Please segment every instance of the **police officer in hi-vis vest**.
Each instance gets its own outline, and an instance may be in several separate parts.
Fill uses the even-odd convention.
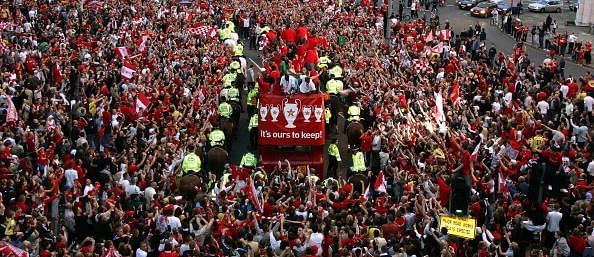
[[[358,148],[354,148],[353,150],[352,159],[352,165],[350,168],[351,175],[355,175],[356,174],[365,172],[367,169],[365,163],[365,159],[364,155]]]
[[[354,103],[350,106],[349,107],[347,111],[347,116],[348,114],[344,127],[345,134],[348,127],[351,123],[358,122],[361,120],[361,109],[358,103],[359,102],[352,102]]]
[[[258,121],[259,117],[258,113],[256,113],[251,116],[249,121],[248,128],[250,143],[253,149],[257,148],[258,134]]]
[[[341,158],[339,150],[337,144],[337,139],[333,138],[330,145],[328,147],[328,161],[329,159],[326,175],[326,177],[336,177],[337,173],[338,166],[341,161]]]
[[[188,154],[183,158],[181,166],[181,170],[183,171],[183,175],[186,175],[198,173],[201,169],[201,165],[202,165],[200,158],[195,152],[195,148],[193,145],[189,145],[187,149],[188,150]]]

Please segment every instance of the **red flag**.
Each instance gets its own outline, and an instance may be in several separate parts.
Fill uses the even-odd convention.
[[[29,256],[28,252],[16,247],[13,245],[4,241],[0,241],[0,252],[2,256],[6,256],[23,257],[29,257]]]
[[[121,69],[121,76],[128,79],[131,79],[136,71],[136,68],[133,64],[125,62]]]
[[[121,58],[124,58],[130,56],[129,52],[127,48],[128,47],[116,47],[115,50],[116,55]]]
[[[18,113],[14,104],[10,96],[6,96],[8,105],[7,111],[6,122],[16,122],[18,119]]]
[[[187,14],[186,21],[190,22],[194,19],[195,15],[194,11],[191,11]]]
[[[217,36],[218,32],[216,28],[217,27],[211,27],[210,32],[210,37],[213,38]]]
[[[137,48],[138,52],[143,53],[145,53],[147,50],[148,38],[150,37],[147,35],[143,35],[138,39],[137,44]]]
[[[247,178],[248,190],[248,198],[255,206],[258,212],[262,213],[262,206],[260,200],[257,195],[257,192],[254,185],[253,179],[250,177]]]
[[[85,7],[87,7],[91,9],[100,10],[102,10],[104,5],[104,1],[94,0],[90,0],[85,3]]]
[[[442,92],[440,91],[438,92],[434,92],[435,102],[436,105],[434,109],[434,117],[440,128],[445,127],[445,122],[446,120],[444,111],[443,106],[443,101]]]
[[[121,257],[121,254],[117,251],[113,245],[112,245],[107,252],[104,257]]]
[[[53,67],[52,74],[54,82],[59,84],[60,83],[62,82],[62,74],[61,69],[58,63],[56,63]]]
[[[374,188],[376,192],[382,192],[386,193],[387,191],[386,187],[386,183],[384,175],[382,171],[380,171],[376,179],[374,184]]]
[[[201,90],[198,90],[198,100],[203,103],[206,98],[206,92],[207,94],[206,86],[205,88],[204,86],[199,89]]]
[[[431,73],[433,72],[433,68],[430,65],[427,59],[413,59],[412,63],[413,65],[413,69],[415,72],[416,73]]]
[[[433,47],[432,46],[431,51],[435,53],[440,53],[440,55],[443,51],[444,47],[442,42],[439,43]]]
[[[499,191],[500,193],[504,192],[508,192],[508,189],[506,185],[505,186],[505,181],[503,172],[500,169],[498,176],[498,185]]]
[[[451,38],[451,31],[446,29],[444,29],[439,31],[439,37],[441,41],[449,41]]]
[[[14,23],[10,22],[0,22],[0,30],[2,30],[13,27],[14,25]]]
[[[426,34],[425,41],[426,42],[430,42],[434,40],[433,31],[431,31],[427,36]]]
[[[136,111],[137,113],[141,113],[148,108],[149,104],[150,104],[150,100],[145,96],[143,92],[141,92],[137,95],[136,104]]]
[[[196,35],[203,36],[209,35],[211,28],[208,26],[196,26],[198,27],[188,28],[188,32],[192,35]]]
[[[453,88],[452,86],[452,91],[450,95],[451,100],[455,107],[459,105],[459,102],[460,90],[458,81],[454,81]]]

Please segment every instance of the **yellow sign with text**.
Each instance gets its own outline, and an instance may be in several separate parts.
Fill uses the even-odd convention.
[[[463,238],[474,239],[476,230],[476,220],[471,218],[448,216],[444,215],[440,217],[440,229],[445,227],[448,231],[448,235],[451,235]]]

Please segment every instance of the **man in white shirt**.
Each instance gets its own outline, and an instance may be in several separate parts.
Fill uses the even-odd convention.
[[[501,105],[498,100],[498,97],[492,104],[492,112],[495,113],[499,113],[499,112],[501,109]]]
[[[159,232],[163,233],[167,231],[173,231],[181,227],[181,223],[180,219],[172,215],[174,214],[175,208],[173,205],[169,204],[164,207],[163,212],[157,219],[157,225],[159,228]]]
[[[65,187],[68,189],[72,188],[73,186],[74,181],[78,179],[78,175],[77,171],[71,168],[66,170],[65,169],[64,175],[66,179],[66,183]]]
[[[141,193],[141,191],[139,187],[135,184],[135,179],[131,179],[130,182],[130,184],[124,187],[125,193],[126,191],[126,196],[131,197],[129,196],[136,195],[137,195]]]
[[[537,107],[539,112],[543,117],[547,115],[548,111],[548,110],[550,107],[550,106],[547,101],[542,100],[538,102]]]
[[[505,106],[511,106],[513,98],[513,94],[511,92],[507,92],[504,97],[503,99],[505,103]]]
[[[321,256],[322,252],[322,243],[324,239],[324,235],[323,234],[318,232],[317,230],[318,229],[314,227],[313,232],[310,236],[308,242],[308,246],[310,247],[315,245],[317,248],[317,256]]]
[[[572,31],[571,33],[568,37],[568,54],[571,55],[573,54],[573,50],[575,43],[575,41],[576,43],[578,38]]]
[[[171,231],[178,230],[176,229],[181,228],[182,225],[180,219],[177,217],[172,215],[167,217],[169,224],[170,229],[171,227]]]
[[[147,255],[148,247],[146,242],[141,242],[140,246],[136,251],[135,257],[147,257]]]
[[[567,94],[569,89],[568,85],[564,84],[562,84],[560,88],[560,90],[564,99],[568,98],[567,97]]]
[[[90,192],[92,192],[94,190],[94,186],[89,178],[88,180],[87,178],[85,186],[83,190],[83,197],[88,196]]]
[[[302,75],[301,78],[301,83],[299,87],[299,89],[300,93],[305,94],[313,92],[316,90],[315,83],[313,83],[309,77]]]
[[[590,177],[594,177],[594,160],[591,160],[587,167],[587,171]]]
[[[297,80],[294,76],[287,74],[286,74],[281,77],[280,84],[282,90],[284,94],[291,94],[297,91],[298,85],[297,86],[298,81]]]
[[[546,218],[547,228],[546,226],[547,231],[551,232],[552,233],[560,231],[560,222],[562,218],[563,214],[559,212],[558,208],[555,206],[553,206],[551,211],[548,212]]]
[[[243,19],[242,20],[242,37],[247,39],[249,30],[250,24],[250,19],[251,18],[247,17]]]
[[[593,112],[594,98],[589,95],[584,98],[584,106],[587,112]]]

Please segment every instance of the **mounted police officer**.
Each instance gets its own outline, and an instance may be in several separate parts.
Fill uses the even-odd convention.
[[[183,171],[183,175],[186,175],[198,173],[201,169],[201,167],[202,163],[200,158],[195,152],[195,148],[193,145],[189,145],[191,146],[188,146],[188,154],[183,158],[181,166],[181,170]]]

